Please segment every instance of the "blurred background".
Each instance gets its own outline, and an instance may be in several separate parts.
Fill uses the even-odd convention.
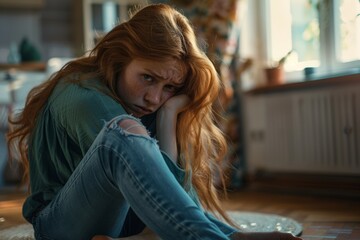
[[[216,66],[224,86],[217,108],[223,115],[217,122],[227,135],[229,142],[229,153],[224,162],[224,170],[228,176],[226,184],[229,189],[253,188],[300,192],[321,192],[325,194],[360,195],[360,4],[358,0],[210,0],[206,1],[171,0],[167,1],[146,1],[156,3],[167,3],[176,7],[187,16],[195,28],[200,44]],[[69,60],[86,54],[107,31],[129,18],[129,12],[135,5],[144,4],[144,0],[0,0],[0,190],[17,186],[21,179],[21,167],[17,165],[16,151],[7,149],[5,138],[8,129],[7,116],[21,110],[24,105],[28,91],[36,85],[44,81]]]

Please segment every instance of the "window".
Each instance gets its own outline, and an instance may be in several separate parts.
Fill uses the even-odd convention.
[[[278,61],[290,51],[292,51],[286,61],[285,68],[287,72],[292,72],[301,71],[306,67],[317,67],[317,72],[328,74],[360,67],[360,0],[269,0],[263,2],[262,7],[265,12],[264,19],[265,29],[266,55],[269,61]]]
[[[337,59],[341,62],[347,62],[356,61],[360,59],[360,1],[356,0],[339,0],[335,2],[335,24],[336,40],[335,38],[337,53]]]
[[[84,29],[84,45],[85,51],[91,50],[98,41],[117,24],[122,22],[128,19],[129,15],[129,10],[135,6],[144,3],[144,0],[83,0]]]

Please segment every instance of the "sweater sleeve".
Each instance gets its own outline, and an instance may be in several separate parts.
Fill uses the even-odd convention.
[[[82,87],[71,83],[67,88],[64,94],[59,95],[56,102],[53,106],[57,107],[55,117],[59,119],[60,123],[67,132],[67,135],[71,138],[75,145],[79,146],[83,155],[85,154],[100,131],[106,121],[110,120],[116,116],[126,113],[122,106],[112,98],[97,90]]]

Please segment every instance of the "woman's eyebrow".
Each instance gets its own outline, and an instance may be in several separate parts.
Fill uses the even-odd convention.
[[[152,69],[145,68],[144,67],[145,71],[149,72],[151,76],[161,79],[165,79],[165,78],[151,70]]]
[[[167,79],[162,76],[154,72],[153,70],[145,68],[145,70],[149,72],[151,76],[152,76],[158,79],[165,80]],[[173,85],[177,87],[182,87],[184,84],[184,82],[172,82]]]

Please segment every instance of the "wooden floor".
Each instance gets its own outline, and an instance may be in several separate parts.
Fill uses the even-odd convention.
[[[250,211],[255,212],[276,214],[292,218],[296,220],[302,224],[304,229],[302,235],[303,240],[360,240],[360,199],[356,197],[329,195],[328,196],[312,194],[301,194],[267,191],[244,189],[245,190],[229,192],[228,201],[224,201],[224,205],[226,209],[231,210]],[[21,206],[24,199],[24,193],[9,191],[4,193],[0,193],[0,230],[12,226],[23,223],[26,221],[21,217]]]
[[[229,200],[225,202],[225,208],[232,210],[251,211],[265,213],[277,214],[292,218],[302,224],[304,229],[302,234],[302,238],[308,240],[327,240],[331,239],[342,240],[360,240],[360,199],[347,197],[321,196],[317,196],[280,193],[273,193],[260,191],[240,191],[229,194]]]

